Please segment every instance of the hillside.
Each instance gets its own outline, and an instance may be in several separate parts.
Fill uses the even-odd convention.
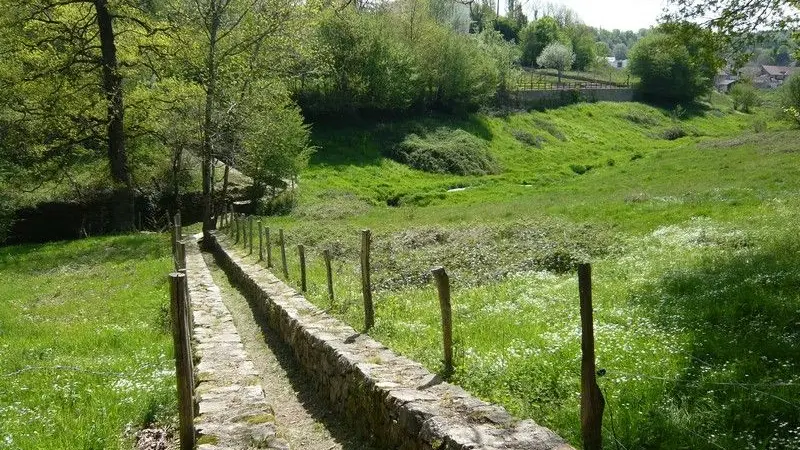
[[[296,209],[287,216],[266,218],[266,226],[285,229],[288,247],[303,243],[310,262],[308,298],[357,327],[363,321],[358,273],[359,229],[373,230],[373,282],[376,287],[376,325],[370,335],[435,370],[440,369],[438,314],[429,268],[442,264],[451,275],[455,309],[457,366],[454,381],[478,395],[554,429],[575,444],[579,443],[578,385],[580,352],[575,263],[590,260],[594,267],[598,367],[605,371],[600,383],[613,414],[613,426],[606,415],[605,445],[629,448],[799,448],[797,415],[798,318],[799,298],[792,287],[800,282],[798,207],[800,154],[796,151],[800,133],[773,120],[768,107],[749,115],[734,112],[718,98],[716,105],[684,116],[639,104],[582,104],[549,111],[457,119],[432,117],[399,123],[314,128],[317,153],[301,175]],[[434,155],[446,155],[448,132],[471,150],[485,148],[499,168],[492,175],[470,176],[423,172],[396,161],[398,149],[420,149]],[[321,252],[325,248],[334,255],[335,303],[328,301]],[[296,253],[288,250],[291,283],[299,279]],[[456,130],[466,131],[484,143],[477,143]]]

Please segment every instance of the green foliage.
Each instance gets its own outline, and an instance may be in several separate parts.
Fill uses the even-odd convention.
[[[576,71],[586,71],[595,61],[597,55],[596,51],[595,38],[589,27],[582,25],[575,25],[566,29],[566,33],[568,37],[573,52],[575,56],[573,65]]]
[[[595,52],[598,57],[607,57],[612,56],[611,49],[608,43],[601,41],[597,41],[595,44]]]
[[[758,106],[760,103],[760,99],[757,91],[751,84],[744,82],[736,83],[731,90],[730,94],[733,101],[733,107],[745,113],[749,113],[754,106]]]
[[[713,34],[697,26],[689,24],[673,24],[660,27],[657,32],[651,34],[639,41],[629,53],[631,73],[641,78],[637,88],[642,97],[652,101],[670,103],[689,103],[711,91],[714,77],[722,61],[717,57]]]
[[[424,135],[410,134],[392,150],[392,155],[399,160],[418,170],[434,173],[448,173],[460,175],[485,175],[499,172],[499,167],[487,148],[486,142],[464,130],[446,128],[442,127]]]
[[[522,53],[520,61],[523,66],[533,66],[544,49],[550,44],[557,41],[559,36],[559,24],[551,17],[543,17],[543,18],[530,23],[521,31],[520,42]]]
[[[497,92],[500,97],[505,97],[511,88],[511,84],[515,73],[514,64],[518,58],[518,52],[516,46],[504,40],[499,32],[491,30],[485,30],[478,35],[479,43],[484,52],[490,56],[495,64],[498,79]]]
[[[254,83],[251,92],[245,97],[246,101],[239,105],[239,110],[235,112],[238,123],[235,128],[242,133],[241,146],[237,167],[254,181],[254,192],[259,192],[266,186],[275,186],[283,184],[283,180],[293,178],[304,168],[313,149],[309,142],[310,132],[297,106],[293,104],[286,91],[282,91],[279,83]]]
[[[800,75],[795,74],[789,78],[781,88],[781,104],[788,118],[800,126]]]
[[[616,60],[626,60],[628,57],[628,47],[623,43],[619,43],[614,46],[613,51],[613,55]]]
[[[316,32],[316,44],[330,59],[330,64],[321,66],[312,77],[304,80],[299,92],[300,102],[305,112],[312,115],[340,115],[342,111],[404,112],[417,107],[451,110],[472,110],[492,97],[499,85],[504,87],[513,55],[509,45],[494,42],[493,38],[476,39],[439,24],[423,11],[408,17],[396,12],[374,12],[358,13],[349,9],[338,13],[324,11]],[[504,79],[498,84],[498,68],[502,69]]]

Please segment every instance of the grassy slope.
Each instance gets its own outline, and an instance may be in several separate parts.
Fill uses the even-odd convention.
[[[84,239],[76,242],[6,247],[0,250],[0,357],[0,447],[10,449],[129,448],[131,435],[126,430],[156,421],[169,424],[175,418],[174,369],[168,323],[168,301],[166,275],[170,268],[168,241],[162,235],[139,235]]]
[[[800,282],[797,229],[800,155],[796,146],[800,134],[773,123],[766,133],[752,134],[754,123],[771,118],[768,109],[751,116],[734,113],[725,105],[675,123],[666,112],[642,105],[601,103],[573,106],[543,113],[517,114],[502,118],[478,116],[462,120],[434,117],[410,123],[315,130],[320,150],[301,179],[300,204],[292,215],[268,220],[268,225],[287,229],[289,244],[304,243],[310,256],[310,299],[327,307],[323,268],[317,254],[325,247],[334,251],[337,300],[330,310],[359,328],[361,319],[357,258],[358,228],[370,227],[375,235],[374,279],[378,286],[376,338],[436,370],[440,367],[437,303],[426,272],[433,265],[444,264],[453,275],[458,365],[455,381],[481,396],[552,427],[576,445],[579,441],[578,404],[579,339],[575,275],[558,269],[576,259],[590,258],[595,262],[596,315],[599,365],[609,372],[601,381],[614,417],[614,433],[607,413],[605,436],[610,447],[616,439],[627,448],[800,448],[797,386],[799,298],[789,286]],[[491,177],[464,177],[421,173],[382,157],[380,152],[408,131],[421,132],[441,126],[458,126],[486,139],[505,172]],[[512,136],[516,129],[547,139],[542,148],[527,147]],[[679,126],[697,135],[668,142],[660,137],[664,130]],[[292,280],[298,280],[295,251],[289,253]],[[593,167],[580,176],[571,166]],[[470,188],[460,192],[445,192],[456,185]],[[401,207],[386,207],[386,201],[400,202]]]

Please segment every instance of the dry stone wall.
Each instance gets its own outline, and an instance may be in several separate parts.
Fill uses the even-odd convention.
[[[572,449],[565,441],[550,430],[531,421],[515,419],[501,407],[476,399],[459,387],[445,382],[418,363],[397,355],[378,342],[326,314],[273,275],[264,266],[238,252],[227,238],[220,234],[207,243],[218,263],[245,295],[265,316],[269,325],[291,348],[296,358],[333,409],[354,424],[354,431],[370,437],[379,447],[406,450],[446,450],[487,449],[565,450]]]

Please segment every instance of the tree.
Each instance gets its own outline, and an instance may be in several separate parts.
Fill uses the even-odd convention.
[[[749,113],[752,107],[758,105],[759,101],[759,97],[755,88],[750,83],[740,82],[734,85],[730,92],[733,102],[733,107],[745,113]]]
[[[293,54],[290,36],[298,35],[295,26],[299,9],[291,0],[199,0],[192,2],[173,0],[170,17],[181,32],[177,38],[184,49],[182,63],[199,82],[205,94],[202,123],[201,162],[203,199],[203,233],[208,234],[214,227],[214,181],[213,170],[214,160],[231,151],[223,148],[226,144],[247,142],[249,135],[241,117],[249,117],[247,102],[254,94],[256,82],[270,77],[279,84],[279,75],[287,60],[284,56]],[[284,108],[280,102],[277,109]]]
[[[548,45],[537,59],[537,64],[541,67],[556,69],[558,72],[558,83],[561,83],[562,72],[570,69],[574,63],[575,57],[574,53],[566,46],[560,43],[555,42]]]
[[[102,141],[108,163],[112,194],[112,227],[119,231],[132,230],[134,225],[134,185],[128,158],[125,120],[124,83],[125,73],[136,67],[135,55],[150,46],[145,42],[157,31],[148,22],[139,2],[99,0],[37,0],[26,2],[13,2],[1,1],[4,59],[11,61],[3,82],[14,86],[17,93],[25,93],[3,104],[6,109],[5,118],[33,132],[25,134],[29,141],[14,143],[32,148],[28,165],[42,167],[55,160],[65,163],[73,156],[93,153]],[[120,43],[119,38],[124,32],[125,36],[124,59],[120,60]],[[57,174],[39,172],[40,176],[52,179]],[[47,136],[40,130],[50,130]]]
[[[613,55],[615,59],[619,61],[627,59],[628,49],[627,45],[623,43],[619,43],[614,46],[613,51]]]
[[[589,27],[579,24],[567,28],[566,33],[572,49],[575,55],[574,68],[580,71],[587,70],[590,65],[594,62],[596,57],[595,48],[594,36]]]
[[[781,105],[788,117],[798,125],[800,125],[800,75],[794,73],[784,84],[781,88]]]
[[[725,62],[719,58],[718,43],[712,33],[693,24],[664,24],[653,33],[640,40],[630,52],[629,56],[631,73],[641,78],[637,88],[640,94],[645,98],[653,101],[671,103],[689,103],[710,92],[716,72]]]
[[[672,7],[664,17],[667,22],[691,21],[701,23],[707,28],[729,37],[738,36],[754,32],[759,28],[786,29],[796,29],[800,21],[800,6],[796,0],[717,0],[713,1],[701,0],[670,0]]]
[[[608,43],[601,41],[597,41],[595,44],[595,53],[600,57],[607,57],[611,56],[611,49]]]
[[[543,17],[542,19],[529,23],[523,30],[520,37],[522,50],[521,64],[527,66],[533,66],[538,57],[541,53],[549,44],[558,40],[559,28],[558,23],[551,17]]]

